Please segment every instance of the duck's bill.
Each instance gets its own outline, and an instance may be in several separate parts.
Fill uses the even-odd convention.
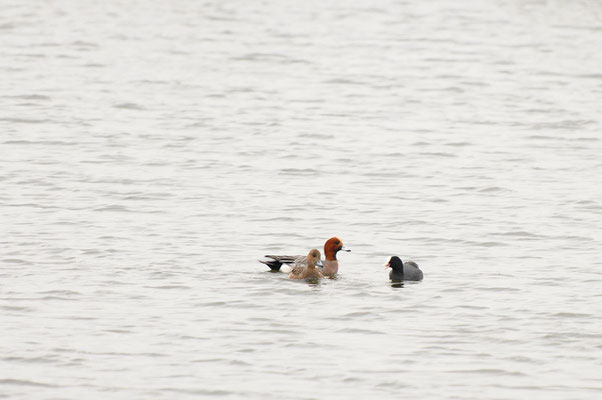
[[[321,260],[317,260],[319,261],[316,263],[317,266],[322,268],[324,267]]]
[[[386,269],[390,267],[390,262],[386,262],[388,263],[384,264],[384,269]]]
[[[343,251],[347,252],[351,252],[351,250],[346,248],[344,247],[346,246],[342,246],[340,250]]]

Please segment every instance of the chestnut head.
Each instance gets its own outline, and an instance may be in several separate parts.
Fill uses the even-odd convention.
[[[337,237],[332,237],[325,242],[324,249],[326,259],[331,260],[336,260],[336,253],[339,251],[343,251],[350,252],[350,250],[345,248],[342,240]]]

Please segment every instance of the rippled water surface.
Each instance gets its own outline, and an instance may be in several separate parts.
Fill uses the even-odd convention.
[[[300,399],[398,398],[501,399],[602,399],[602,259],[602,133],[602,5],[596,1],[305,1],[169,1],[28,1],[0,1],[0,219],[3,233],[0,238],[0,397],[14,399],[169,399],[192,398]],[[340,277],[311,286],[271,272],[256,260],[269,253],[305,254],[337,234],[353,252],[340,255]],[[419,262],[425,281],[392,288],[382,264],[392,254]]]

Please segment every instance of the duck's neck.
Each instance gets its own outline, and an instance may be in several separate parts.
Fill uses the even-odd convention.
[[[331,248],[325,248],[324,251],[326,260],[331,261],[337,261],[336,254],[338,252]]]
[[[323,263],[324,267],[322,271],[324,275],[331,275],[329,276],[335,275],[338,271],[338,262],[335,258],[335,260],[325,260]]]

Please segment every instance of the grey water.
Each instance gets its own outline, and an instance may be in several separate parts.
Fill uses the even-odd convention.
[[[395,399],[399,398],[494,399],[602,399],[602,101],[602,2],[592,1],[294,1],[10,1],[0,0],[0,399]],[[257,262],[264,254],[305,254],[336,234],[352,252],[339,255],[339,277],[315,284],[293,281]],[[392,286],[383,265],[391,254],[419,263],[425,280]]]

